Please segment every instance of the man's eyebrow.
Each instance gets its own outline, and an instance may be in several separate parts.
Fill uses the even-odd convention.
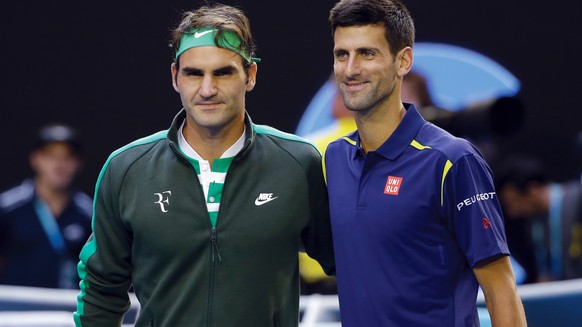
[[[183,73],[188,75],[190,74],[194,74],[198,75],[203,74],[203,71],[200,69],[192,67],[183,67],[182,70]]]
[[[373,47],[359,47],[355,49],[356,54],[357,53],[360,53],[368,51],[372,51],[379,52],[379,48]],[[334,53],[342,53],[349,52],[349,51],[343,48],[338,48],[333,50]]]
[[[235,67],[231,65],[227,65],[213,70],[212,73],[215,74],[226,74],[231,73],[235,71]],[[183,67],[182,70],[184,74],[190,74],[203,75],[205,70],[197,68],[193,67]]]
[[[357,48],[356,51],[358,52],[373,51],[378,52],[379,50],[379,48],[373,47],[359,47],[361,48]]]
[[[234,72],[235,71],[235,67],[228,65],[214,70],[213,73],[216,74],[229,74]]]

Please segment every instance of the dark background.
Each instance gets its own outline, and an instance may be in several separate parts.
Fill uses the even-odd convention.
[[[43,124],[56,121],[72,124],[80,130],[86,147],[85,168],[78,181],[82,189],[91,194],[99,170],[111,151],[135,139],[168,127],[180,104],[178,96],[172,88],[170,76],[171,50],[167,45],[171,28],[178,22],[182,11],[197,7],[201,1],[92,1],[5,1],[1,6],[1,75],[0,120],[1,158],[0,189],[7,189],[29,175],[28,152],[37,130]],[[501,140],[503,153],[522,152],[540,155],[551,169],[551,177],[557,180],[577,178],[582,166],[574,138],[582,128],[579,100],[582,83],[581,51],[578,42],[582,29],[579,19],[582,6],[578,1],[557,0],[547,3],[517,1],[405,0],[415,20],[418,42],[440,42],[463,46],[486,55],[504,66],[521,80],[522,90],[519,95],[527,111],[525,125],[517,134]],[[247,96],[247,108],[256,123],[268,124],[285,131],[293,132],[305,107],[332,70],[332,40],[327,17],[334,0],[312,0],[282,1],[222,1],[240,6],[249,14],[260,58],[257,87]]]

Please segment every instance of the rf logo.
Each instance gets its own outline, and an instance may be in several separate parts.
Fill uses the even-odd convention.
[[[160,206],[161,211],[165,213],[169,211],[166,209],[166,205],[169,206],[169,198],[171,195],[171,191],[163,191],[165,192],[158,193],[154,193],[155,197],[156,195],[158,199],[159,200],[154,203],[161,205]]]

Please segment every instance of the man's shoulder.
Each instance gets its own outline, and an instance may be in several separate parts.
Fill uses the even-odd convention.
[[[357,136],[358,132],[359,131],[355,130],[349,133],[337,138],[331,142],[329,143],[332,144],[332,143],[338,146],[347,147],[352,146],[356,146],[357,144]]]
[[[264,125],[258,125],[254,124],[253,128],[258,138],[266,138],[270,139],[275,147],[287,152],[293,156],[307,156],[311,157],[316,156],[320,157],[320,153],[317,147],[310,141],[297,135],[281,131],[270,126]]]
[[[111,153],[106,162],[105,166],[108,166],[113,160],[117,164],[124,164],[122,163],[130,164],[142,157],[145,153],[149,151],[157,144],[167,138],[168,130],[163,130],[145,137],[135,140],[119,148]]]
[[[5,191],[0,194],[0,209],[5,212],[11,211],[26,204],[31,201],[34,196],[34,183],[31,179],[27,179],[17,186],[12,188]]]
[[[468,155],[474,155],[478,157],[483,157],[476,147],[466,139],[452,135],[447,131],[430,123],[424,125],[418,133],[414,140],[424,147],[430,148],[437,151],[443,155],[453,163]]]
[[[326,153],[326,157],[338,155],[340,153],[352,153],[349,151],[354,149],[358,146],[357,135],[357,129],[345,135],[335,139],[329,143],[325,152]]]

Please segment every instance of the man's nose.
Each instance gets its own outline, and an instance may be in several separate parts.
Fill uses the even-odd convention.
[[[359,59],[355,56],[350,56],[347,61],[346,63],[344,73],[349,77],[359,75],[361,72],[361,64]]]
[[[214,77],[212,76],[204,76],[199,91],[199,95],[204,98],[209,98],[216,95],[217,93],[217,89]]]

